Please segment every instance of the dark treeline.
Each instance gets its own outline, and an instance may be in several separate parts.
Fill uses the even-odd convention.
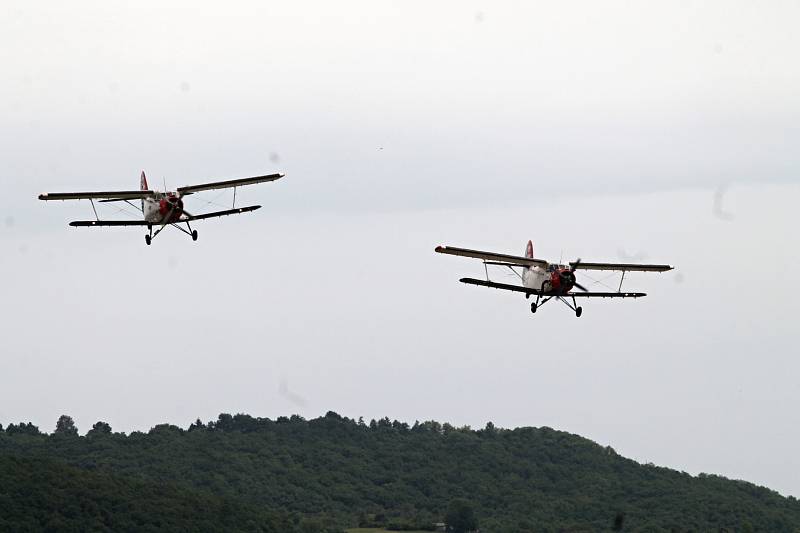
[[[297,513],[274,512],[230,498],[216,496],[208,492],[188,488],[175,483],[159,482],[69,466],[60,461],[44,458],[29,458],[0,455],[0,532],[34,532],[43,531],[65,533],[112,531],[117,532],[209,531],[281,533],[301,533],[319,530],[316,523],[308,523]]]
[[[367,422],[329,414],[310,421],[298,416],[271,419],[222,414],[213,422],[196,421],[186,429],[164,423],[146,433],[116,434],[108,424],[99,421],[82,437],[69,417],[60,417],[53,434],[44,434],[31,424],[11,424],[0,432],[0,480],[21,464],[45,469],[32,482],[36,500],[27,502],[25,490],[10,499],[0,488],[0,531],[8,518],[6,502],[14,501],[15,516],[25,516],[31,508],[43,509],[34,520],[41,524],[49,519],[67,520],[53,511],[63,507],[52,498],[67,498],[72,491],[79,493],[71,504],[93,509],[92,521],[102,531],[102,518],[133,524],[132,514],[114,515],[135,507],[139,521],[149,508],[167,530],[186,517],[185,530],[318,531],[360,526],[387,526],[393,529],[427,528],[451,515],[454,502],[464,508],[463,514],[484,532],[565,531],[753,531],[800,532],[800,502],[755,485],[711,475],[692,476],[669,469],[639,464],[584,438],[548,428],[498,429],[490,423],[480,431],[431,421],[411,425],[386,418]],[[47,488],[55,479],[73,479],[60,492]],[[224,525],[223,521],[234,508],[242,521]],[[161,497],[153,496],[153,487],[163,491]],[[92,497],[87,486],[101,492]]]

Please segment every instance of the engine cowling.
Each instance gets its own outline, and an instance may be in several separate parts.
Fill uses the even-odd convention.
[[[170,195],[161,199],[159,203],[159,213],[163,218],[169,217],[171,221],[180,217],[183,211],[183,204],[182,199],[175,195]]]
[[[550,279],[551,287],[556,291],[565,293],[569,291],[574,287],[576,280],[574,273],[567,269],[561,269],[553,272]]]

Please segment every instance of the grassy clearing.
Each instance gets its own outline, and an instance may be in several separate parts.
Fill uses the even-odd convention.
[[[381,528],[354,528],[350,529],[346,529],[346,533],[386,533],[388,530]],[[394,533],[432,533],[429,531],[406,531],[404,532],[391,532]]]

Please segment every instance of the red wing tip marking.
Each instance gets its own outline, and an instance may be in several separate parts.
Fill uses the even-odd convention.
[[[436,252],[441,253],[445,247],[440,245],[438,246],[436,246],[435,250]]]

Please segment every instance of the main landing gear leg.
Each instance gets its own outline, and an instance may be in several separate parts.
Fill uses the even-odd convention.
[[[154,232],[152,230],[152,225],[148,223],[148,228],[150,232],[150,234],[149,235],[145,235],[145,241],[147,245],[150,245],[152,241],[166,226],[166,224],[163,225]]]
[[[198,237],[198,233],[196,230],[192,230],[188,220],[184,222],[186,222],[188,229],[189,230],[185,229],[177,223],[171,223],[175,228],[191,237],[193,241],[196,241]]]
[[[537,293],[536,301],[532,303],[531,304],[531,312],[535,314],[538,308],[540,299],[540,295],[538,294]]]
[[[543,305],[552,298],[552,296],[546,298],[540,302],[540,298],[546,292],[545,288],[547,281],[543,281],[541,285],[540,290],[536,295],[536,301],[531,304],[530,308],[532,313],[536,313],[536,312],[541,305]],[[530,297],[530,293],[526,293],[526,299]]]
[[[572,296],[572,305],[565,299],[561,296],[558,296],[558,299],[564,303],[568,307],[574,311],[576,315],[576,317],[580,317],[582,314],[582,307],[576,305],[576,302],[574,296]]]
[[[575,307],[576,318],[577,317],[581,317],[582,313],[582,307],[576,305],[576,303],[574,297],[573,298],[573,304]]]
[[[193,241],[197,241],[198,235],[198,234],[197,230],[192,230],[190,224],[188,220],[186,222],[188,230],[191,232],[190,235],[191,236]]]
[[[198,236],[198,232],[196,230],[192,230],[188,220],[187,222],[188,231],[175,223],[165,223],[154,233],[152,228],[152,224],[148,224],[149,234],[145,235],[145,241],[147,245],[151,245],[152,241],[167,225],[171,225],[190,236],[193,241],[197,241]]]
[[[536,302],[531,303],[531,312],[534,313],[542,306],[548,302],[552,297],[553,296],[547,297],[545,298],[540,301],[541,295],[537,294]]]

